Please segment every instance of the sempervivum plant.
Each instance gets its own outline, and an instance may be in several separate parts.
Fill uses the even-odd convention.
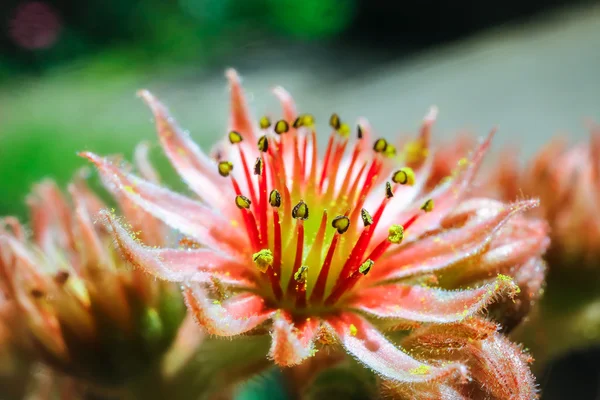
[[[471,185],[493,135],[483,141],[457,165],[452,174],[431,190],[427,189],[432,163],[429,147],[430,128],[435,119],[435,110],[428,114],[417,139],[395,145],[382,138],[373,140],[370,126],[362,119],[354,132],[336,113],[330,117],[332,132],[323,155],[318,150],[314,119],[311,114],[298,114],[290,96],[280,87],[274,89],[283,106],[283,119],[262,118],[255,124],[249,114],[237,73],[229,69],[232,109],[227,138],[209,158],[175,123],[163,105],[145,90],[139,93],[152,109],[163,149],[173,165],[197,198],[183,196],[132,174],[110,160],[90,153],[82,154],[96,165],[105,181],[117,194],[185,235],[178,248],[150,246],[110,212],[104,212],[104,219],[124,255],[131,263],[163,280],[181,282],[188,307],[209,334],[227,336],[266,332],[272,336],[268,357],[280,366],[296,366],[343,349],[371,372],[396,396],[411,398],[448,398],[475,393],[506,398],[530,399],[535,396],[534,382],[522,351],[498,333],[496,325],[482,318],[483,311],[495,300],[519,295],[520,287],[511,276],[543,275],[540,258],[548,244],[545,223],[518,215],[538,205],[537,199],[506,203],[470,196]],[[528,301],[534,300],[540,290],[527,291]],[[503,310],[515,312],[508,304]]]
[[[158,281],[129,266],[116,251],[113,240],[103,225],[94,223],[97,212],[107,206],[87,188],[79,176],[69,187],[73,206],[50,180],[37,184],[27,201],[30,208],[31,238],[27,229],[11,218],[4,219],[0,239],[0,286],[17,311],[16,321],[23,327],[23,335],[30,343],[31,357],[48,365],[55,371],[72,377],[83,386],[97,390],[119,390],[124,386],[159,368],[160,360],[170,345],[185,314],[185,308],[177,287],[171,283]],[[164,226],[157,220],[145,217],[126,198],[120,198],[121,208],[148,243],[161,244]]]

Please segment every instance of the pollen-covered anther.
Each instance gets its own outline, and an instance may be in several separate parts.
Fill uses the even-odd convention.
[[[388,143],[385,148],[383,152],[386,157],[395,157],[397,153],[397,151],[396,146],[393,145]]]
[[[237,195],[235,199],[235,203],[238,208],[243,209],[249,209],[251,204],[251,200],[248,198],[242,195]]]
[[[254,165],[254,174],[257,175],[262,175],[263,171],[264,165],[263,159],[261,157],[257,157],[256,161]]]
[[[341,215],[334,218],[331,223],[332,227],[336,228],[338,233],[342,234],[346,232],[350,226],[350,219],[346,216]]]
[[[289,131],[289,125],[287,121],[283,120],[280,120],[276,122],[274,128],[275,133],[280,135]]]
[[[373,146],[373,150],[377,153],[383,153],[388,145],[388,144],[386,139],[381,138],[376,140]]]
[[[235,131],[230,131],[228,135],[229,140],[231,144],[235,144],[240,143],[243,139],[242,135],[239,132]]]
[[[372,224],[373,224],[373,219],[369,212],[366,209],[362,208],[361,211],[361,216],[364,226],[366,227]]]
[[[364,275],[367,275],[372,268],[375,262],[370,259],[367,259],[359,268],[359,272]]]
[[[306,280],[308,273],[308,267],[309,266],[303,265],[294,273],[294,280],[297,282],[306,282]]]
[[[253,261],[259,270],[264,273],[273,263],[274,258],[271,250],[267,249],[263,249],[253,254]]]
[[[271,125],[271,121],[269,117],[265,116],[262,116],[264,117],[260,118],[259,123],[260,128],[264,130],[264,129],[268,129]]]
[[[434,207],[434,203],[433,199],[427,199],[421,207],[421,211],[422,210],[426,212],[430,212],[432,211]]]
[[[309,215],[309,209],[306,203],[302,200],[297,204],[296,204],[292,210],[292,217],[295,219],[305,220],[308,219]]]
[[[386,194],[386,198],[388,198],[388,199],[394,196],[394,194],[390,182],[386,182],[385,187]]]
[[[268,139],[266,135],[262,135],[258,140],[257,146],[258,146],[259,151],[263,152],[267,152],[268,150],[269,143]]]
[[[329,125],[335,130],[338,131],[336,130],[340,129],[341,124],[341,120],[338,114],[337,113],[333,113],[330,117],[329,121]]]
[[[233,164],[229,161],[222,161],[218,163],[218,171],[220,175],[227,178],[233,169]]]
[[[281,205],[281,196],[278,190],[275,189],[271,191],[269,195],[269,204],[273,207],[280,207]]]
[[[350,133],[351,133],[351,129],[349,125],[345,123],[342,123],[337,131],[339,135],[346,138],[349,137]]]
[[[313,115],[309,114],[302,114],[297,117],[293,122],[292,126],[295,128],[306,127],[313,127],[315,123],[315,120]]]
[[[361,125],[359,123],[357,126],[357,137],[358,139],[362,139],[364,135],[363,129]]]
[[[388,241],[394,244],[399,244],[402,242],[404,235],[404,230],[403,226],[395,224],[391,225],[388,231]]]
[[[392,181],[399,184],[412,186],[415,182],[415,175],[413,169],[408,167],[405,167],[393,173],[392,177]]]

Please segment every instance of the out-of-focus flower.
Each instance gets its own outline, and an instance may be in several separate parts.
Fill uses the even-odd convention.
[[[94,223],[94,215],[107,206],[87,188],[82,178],[78,178],[69,187],[74,211],[53,182],[45,181],[37,185],[28,199],[31,215],[32,238],[28,238],[21,224],[9,218],[3,220],[4,229],[0,237],[0,270],[3,289],[18,311],[19,321],[25,325],[27,337],[33,342],[34,357],[48,364],[55,370],[93,387],[115,389],[155,368],[170,345],[185,313],[185,308],[178,288],[171,283],[159,281],[128,265],[115,250],[113,240],[103,225]],[[140,237],[156,246],[162,243],[164,225],[143,213],[123,196],[118,199],[133,228],[141,230]]]
[[[418,388],[423,394],[445,385],[453,388],[472,376],[480,391],[493,395],[502,383],[509,398],[530,399],[535,391],[529,369],[522,363],[521,352],[500,335],[490,342],[461,343],[466,357],[450,361],[410,354],[385,336],[383,331],[436,327],[442,340],[451,340],[462,332],[459,328],[502,295],[516,296],[520,289],[507,272],[517,276],[524,267],[538,263],[548,244],[545,224],[518,216],[537,205],[536,199],[507,204],[483,198],[469,198],[471,185],[490,142],[492,134],[458,165],[452,176],[430,190],[426,188],[433,167],[429,149],[430,128],[435,119],[435,111],[428,114],[418,138],[397,147],[382,138],[372,141],[371,128],[364,119],[358,124],[355,141],[348,139],[352,129],[335,114],[330,117],[332,132],[323,159],[319,156],[313,116],[298,113],[290,95],[280,87],[274,89],[283,106],[284,119],[273,121],[264,116],[256,126],[250,118],[237,74],[230,69],[227,73],[231,86],[232,108],[228,140],[216,147],[212,160],[178,127],[163,106],[147,90],[140,93],[154,113],[161,144],[177,171],[200,200],[190,199],[127,172],[110,160],[84,152],[116,193],[186,235],[179,248],[149,247],[109,212],[103,216],[125,256],[135,265],[162,279],[184,283],[188,307],[208,333],[221,336],[235,336],[248,332],[270,331],[272,339],[269,357],[280,366],[293,366],[339,345],[384,380],[403,388]],[[511,353],[511,357],[498,361],[508,368],[491,374],[469,369],[475,364]],[[533,273],[543,276],[543,268],[532,268]],[[521,372],[508,377],[509,369]],[[487,345],[496,351],[480,350]]]

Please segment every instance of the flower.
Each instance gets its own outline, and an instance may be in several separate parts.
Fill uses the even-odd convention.
[[[429,148],[429,130],[435,119],[435,109],[428,114],[418,139],[394,145],[383,138],[372,140],[372,128],[361,118],[351,141],[351,127],[335,113],[329,119],[332,130],[323,159],[319,156],[314,116],[298,113],[290,95],[279,86],[274,90],[283,105],[283,119],[261,118],[256,125],[249,114],[237,73],[229,69],[232,108],[227,140],[216,146],[211,159],[176,124],[164,106],[146,90],[139,93],[154,113],[161,146],[177,171],[199,199],[191,199],[129,173],[110,160],[87,152],[81,154],[93,162],[112,190],[185,235],[178,248],[149,247],[109,212],[103,216],[122,252],[132,264],[162,279],[183,283],[187,305],[209,335],[232,336],[268,329],[272,338],[269,356],[277,365],[294,367],[324,348],[334,348],[337,344],[384,380],[408,387],[454,382],[468,376],[467,365],[462,359],[450,362],[414,357],[385,336],[384,331],[436,326],[450,338],[455,326],[480,314],[492,302],[503,295],[516,296],[520,290],[513,280],[502,273],[520,273],[518,267],[539,260],[547,245],[545,225],[516,218],[519,214],[538,205],[537,199],[505,204],[487,199],[470,198],[469,189],[493,135],[488,136],[454,173],[432,190],[425,189],[432,166]],[[531,374],[525,366],[525,377],[506,388],[517,398],[526,398],[533,391]],[[483,392],[496,386],[498,376],[490,375],[481,382]],[[513,346],[504,338],[493,345],[503,348]]]
[[[81,176],[68,186],[74,205],[74,212],[53,181],[44,181],[36,185],[28,200],[31,216],[32,237],[28,238],[24,227],[12,218],[3,218],[0,233],[0,286],[18,311],[18,321],[25,326],[24,336],[32,341],[33,358],[46,363],[56,370],[94,387],[117,388],[144,374],[156,364],[170,345],[185,314],[185,308],[177,286],[156,280],[127,265],[115,250],[112,239],[102,225],[93,223],[94,214],[107,206],[88,189]],[[161,223],[151,218],[141,218],[141,212],[124,198],[119,198],[121,208],[135,228],[144,231],[140,234],[148,243],[160,244],[163,236]]]

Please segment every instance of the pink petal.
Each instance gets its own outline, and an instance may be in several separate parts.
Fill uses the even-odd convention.
[[[151,248],[143,245],[130,234],[113,215],[105,211],[101,214],[114,237],[125,258],[135,266],[150,274],[169,281],[184,282],[211,282],[212,278],[217,278],[225,284],[244,287],[254,286],[243,276],[247,271],[245,267],[227,257],[209,249],[185,250],[179,250],[163,248]]]
[[[280,86],[276,86],[273,90],[273,92],[278,99],[282,107],[283,111],[283,116],[286,121],[294,121],[297,116],[296,106],[292,97],[284,88]]]
[[[230,68],[225,73],[230,85],[230,93],[231,111],[229,125],[229,130],[234,130],[241,134],[244,139],[253,142],[255,141],[254,126],[247,104],[239,76],[235,70]]]
[[[188,307],[192,312],[199,324],[210,334],[221,336],[235,336],[249,331],[257,327],[269,319],[274,315],[275,311],[271,309],[266,308],[264,299],[262,297],[248,293],[243,293],[222,301],[211,300],[205,290],[198,285],[194,286],[185,290],[184,294]]]
[[[505,278],[497,278],[495,282],[487,284],[475,289],[450,291],[436,288],[398,284],[381,286],[361,289],[351,301],[350,306],[358,310],[379,318],[399,319],[430,323],[446,323],[460,321],[479,312],[501,294],[507,292],[512,296],[516,294],[518,287],[512,280]]]
[[[176,124],[164,105],[159,102],[149,91],[143,90],[138,93],[149,106],[153,112],[160,141],[166,154],[177,171],[192,190],[211,206],[218,207],[222,204],[222,196],[232,192],[227,185],[223,185],[223,179],[218,173],[217,166],[190,138],[187,132],[182,131]]]
[[[102,177],[117,196],[126,198],[139,207],[155,217],[163,221],[168,225],[186,235],[193,237],[196,241],[209,247],[221,248],[228,243],[237,248],[243,247],[247,242],[247,235],[236,235],[236,228],[229,223],[224,217],[217,213],[220,208],[213,209],[162,187],[153,184],[121,170],[105,159],[91,153],[82,153],[82,156],[86,157],[96,165]],[[223,229],[227,227],[227,234],[223,236]]]
[[[431,235],[403,245],[375,266],[369,276],[369,282],[377,282],[402,279],[411,276],[434,272],[451,266],[459,262],[481,254],[485,250],[497,233],[510,219],[514,214],[536,207],[538,202],[534,200],[528,200],[509,205],[500,210],[493,216],[471,225],[466,225],[460,228],[447,230],[437,235]]]
[[[344,313],[327,320],[326,324],[339,339],[341,343],[351,355],[381,376],[386,379],[408,383],[415,383],[441,380],[452,377],[464,376],[466,372],[465,367],[459,364],[448,364],[443,367],[436,367],[421,363],[390,342],[374,327],[368,322],[356,314]]]
[[[412,210],[405,214],[397,218],[397,223],[401,223],[411,217],[421,207],[425,200],[432,198],[435,204],[433,211],[421,216],[410,228],[407,232],[410,238],[416,238],[425,232],[437,229],[441,221],[458,205],[470,188],[483,159],[491,143],[494,134],[494,130],[488,136],[484,142],[477,148],[469,161],[468,167],[460,174],[455,178],[440,186],[420,200],[416,202]]]
[[[157,184],[160,182],[160,177],[158,173],[152,165],[149,159],[149,155],[148,155],[150,147],[147,142],[143,142],[138,144],[135,148],[134,156],[135,162],[136,167],[142,177],[150,182]]]
[[[315,355],[314,342],[320,326],[320,320],[316,318],[307,318],[297,322],[293,322],[291,316],[286,312],[281,311],[279,315],[274,318],[272,333],[272,344],[269,353],[269,357],[273,359],[275,363],[281,366],[291,366],[299,364],[307,358]]]

